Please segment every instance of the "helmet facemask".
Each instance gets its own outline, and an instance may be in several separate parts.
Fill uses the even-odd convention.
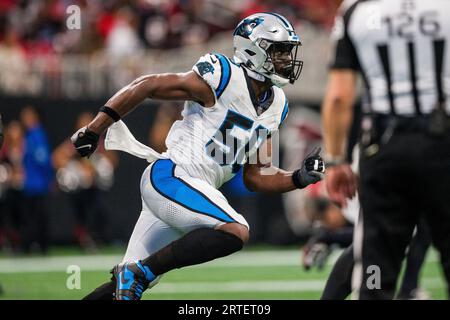
[[[303,61],[297,59],[298,49],[302,43],[294,41],[274,42],[262,38],[259,45],[266,53],[267,57],[262,67],[264,73],[270,78],[279,78],[287,80],[281,82],[288,82],[292,84],[299,78],[303,67]]]

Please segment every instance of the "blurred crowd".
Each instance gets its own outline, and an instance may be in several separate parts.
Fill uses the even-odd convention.
[[[238,1],[200,0],[48,0],[0,0],[0,45],[4,47],[13,47],[27,55],[54,53],[92,53],[98,50],[104,49],[112,54],[124,54],[144,48],[152,48],[165,49],[206,42],[219,32],[232,30],[243,17],[256,12],[274,11],[284,15],[296,26],[306,20],[320,27],[328,29],[332,26],[332,17],[341,0],[262,0],[258,1],[242,0]],[[75,4],[81,9],[81,32],[73,32],[66,27],[66,20],[69,15],[66,11],[69,6]]]
[[[102,143],[96,154],[88,159],[79,158],[69,139],[65,140],[55,149],[51,151],[46,131],[42,123],[39,111],[34,106],[25,106],[20,113],[20,117],[7,123],[4,130],[5,141],[0,151],[0,248],[16,253],[47,253],[51,237],[49,228],[50,222],[51,202],[49,197],[52,192],[61,192],[66,195],[74,217],[73,239],[84,249],[95,250],[98,242],[104,240],[104,227],[108,217],[108,210],[104,204],[102,193],[112,187],[114,180],[114,170],[119,160],[114,152],[104,150]],[[74,128],[82,127],[93,119],[93,113],[83,111],[76,120]]]
[[[0,70],[0,93],[7,95],[48,96],[56,98],[67,97],[73,99],[87,96],[97,98],[111,95],[131,80],[145,73],[178,71],[190,68],[198,56],[210,51],[218,51],[229,55],[233,53],[230,44],[232,31],[240,20],[250,14],[263,11],[273,11],[285,15],[304,36],[310,49],[309,39],[317,40],[329,34],[333,20],[333,16],[341,0],[231,0],[227,1],[213,0],[23,0],[0,0]],[[71,10],[71,5],[78,5],[80,29],[68,29],[78,19],[72,19],[76,11]],[[315,48],[309,55],[314,56]]]

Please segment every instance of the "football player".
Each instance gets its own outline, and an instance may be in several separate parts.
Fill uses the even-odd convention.
[[[297,80],[301,72],[303,63],[296,58],[301,42],[290,22],[280,15],[273,13],[258,13],[248,17],[239,23],[233,34],[235,51],[232,59],[218,53],[207,54],[201,57],[190,72],[175,74],[154,74],[140,77],[114,95],[99,112],[91,123],[74,134],[72,141],[81,156],[90,156],[96,149],[100,135],[112,125],[131,111],[146,98],[166,100],[186,100],[182,115],[183,119],[174,123],[166,139],[167,150],[161,158],[151,163],[144,172],[141,179],[142,211],[133,232],[123,262],[113,268],[113,278],[90,294],[85,299],[111,299],[115,290],[115,299],[122,300],[140,299],[144,290],[156,284],[163,274],[173,269],[202,263],[240,251],[249,238],[249,227],[244,217],[233,209],[218,189],[222,184],[231,179],[243,165],[245,185],[252,191],[281,193],[305,187],[320,180],[325,169],[318,149],[309,154],[299,169],[293,172],[288,172],[275,167],[271,162],[271,135],[276,133],[288,114],[288,101],[281,87]]]

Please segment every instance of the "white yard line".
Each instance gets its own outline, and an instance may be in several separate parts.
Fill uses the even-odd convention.
[[[0,259],[0,273],[37,272],[64,272],[69,265],[78,265],[83,271],[103,271],[109,269],[122,260],[122,256],[116,255],[81,255],[79,256],[43,257],[29,257],[7,258]],[[300,266],[300,251],[294,250],[281,250],[279,251],[260,251],[240,252],[230,256],[210,262],[199,267],[231,267],[254,266]]]
[[[272,281],[250,281],[228,282],[192,282],[166,283],[163,281],[150,290],[146,291],[146,294],[157,294],[164,293],[168,294],[181,293],[217,293],[240,292],[288,292],[311,291],[322,291],[325,285],[325,281],[321,280],[294,280]]]
[[[70,265],[76,265],[80,267],[82,271],[104,271],[110,269],[122,259],[122,255],[80,255],[78,256],[40,257],[27,257],[5,258],[0,259],[0,273],[15,273],[38,272],[65,272]],[[247,251],[239,252],[230,256],[213,261],[199,266],[200,268],[223,267],[285,266],[297,266],[301,269],[301,255],[300,250],[271,250],[269,251]],[[332,265],[341,252],[336,250],[327,261],[327,265]],[[430,252],[428,261],[437,261],[437,256],[435,252]]]
[[[292,280],[270,281],[250,281],[228,282],[188,282],[166,283],[163,280],[150,290],[146,291],[146,294],[153,294],[202,293],[218,293],[241,292],[298,292],[311,291],[315,292],[324,290],[325,284],[325,280]],[[432,278],[426,278],[422,279],[422,283],[425,289],[441,288],[444,285],[443,278],[434,277]]]

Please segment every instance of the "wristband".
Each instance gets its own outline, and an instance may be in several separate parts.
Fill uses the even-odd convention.
[[[120,120],[121,118],[119,114],[114,110],[111,108],[107,106],[102,106],[99,111],[105,113],[110,117],[116,122]]]

